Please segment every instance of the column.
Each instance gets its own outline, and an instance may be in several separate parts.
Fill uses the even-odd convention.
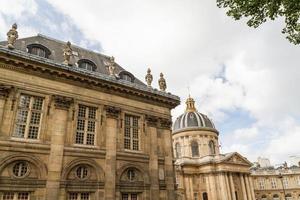
[[[110,106],[105,106],[106,116],[106,147],[105,168],[105,200],[115,200],[116,198],[116,193],[115,189],[116,185],[116,150],[117,146],[116,144],[117,140],[118,124],[120,112],[120,109]]]
[[[240,173],[239,176],[240,176],[241,186],[242,190],[243,200],[248,200],[247,197],[246,189],[245,185],[245,181],[243,176],[244,175]]]
[[[68,97],[60,96],[56,95],[52,97],[54,101],[54,105],[55,109],[52,112],[50,118],[51,118],[50,123],[51,142],[50,149],[50,153],[48,163],[48,177],[46,185],[46,199],[49,200],[55,199],[59,199],[60,182],[61,178],[61,172],[63,163],[64,145],[64,140],[67,129],[68,112],[71,104],[73,103],[73,99]]]
[[[150,190],[151,198],[149,199],[159,199],[159,193],[160,195],[159,186],[158,166],[158,145],[157,134],[158,118],[154,116],[146,116],[147,126],[147,133],[149,136],[150,141],[150,145],[149,172],[151,185],[150,186]]]
[[[228,193],[226,185],[225,177],[224,173],[222,173],[218,175],[219,179],[220,187],[220,193],[219,197],[223,200],[231,200],[229,199],[228,198]]]
[[[252,192],[250,188],[250,186],[249,175],[245,175],[245,177],[246,187],[248,200],[255,200],[253,199],[252,198],[252,193],[251,195]]]
[[[251,176],[248,176],[249,181],[250,185],[251,195],[253,200],[257,199],[255,198],[254,187],[253,180]]]
[[[13,87],[12,86],[8,86],[6,85],[0,84],[0,127],[1,127],[3,119],[4,112],[5,106],[6,101],[9,95],[9,94]]]
[[[229,177],[228,173],[225,173],[225,176],[224,174],[225,178],[226,186],[228,198],[228,200],[231,200],[232,199],[231,194],[230,185],[229,184],[229,180],[228,175]]]
[[[162,133],[164,141],[165,150],[164,154],[165,152],[164,158],[165,156],[165,164],[164,162],[165,168],[165,180],[167,193],[168,197],[167,199],[176,199],[175,194],[176,196],[174,189],[175,191],[175,181],[174,176],[175,178],[175,173],[173,163],[173,155],[172,150],[173,152],[172,143],[172,134],[171,129],[172,121],[169,119],[160,119],[160,126],[162,129]]]
[[[218,199],[217,196],[216,183],[215,178],[215,174],[209,174],[209,179],[210,187],[211,191],[210,189],[211,196],[212,198],[210,199],[216,200]]]
[[[229,179],[231,191],[232,200],[236,200],[235,192],[235,188],[233,180],[232,173],[229,173]]]

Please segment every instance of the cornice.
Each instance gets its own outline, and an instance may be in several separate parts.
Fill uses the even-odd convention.
[[[173,108],[180,104],[180,100],[178,96],[163,92],[150,88],[121,80],[117,80],[113,78],[100,73],[91,72],[75,67],[69,67],[51,60],[33,55],[17,50],[9,50],[1,46],[0,47],[0,67],[35,75],[50,79],[62,81],[92,89],[125,97],[127,97],[154,104],[172,109]]]

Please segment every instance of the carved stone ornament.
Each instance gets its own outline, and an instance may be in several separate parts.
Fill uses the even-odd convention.
[[[116,65],[115,60],[113,56],[109,58],[111,59],[110,60],[107,66],[108,70],[110,76],[115,77],[115,63]]]
[[[17,24],[15,22],[12,26],[12,27],[7,33],[7,46],[9,49],[13,49],[15,48],[14,45],[16,41],[18,38]]]
[[[158,123],[158,117],[149,115],[146,115],[145,120],[146,118],[147,124],[148,126],[157,127]]]
[[[6,98],[10,95],[9,94],[13,87],[11,86],[0,84],[0,98]]]
[[[122,109],[111,106],[105,106],[106,113],[106,117],[113,118],[118,118],[120,114],[121,110]]]
[[[160,127],[164,129],[171,129],[172,123],[173,122],[169,119],[160,118]]]
[[[57,109],[61,109],[68,110],[73,102],[74,102],[74,99],[73,98],[57,95],[55,95],[53,96],[55,108]]]
[[[160,90],[165,92],[167,87],[166,82],[163,76],[163,73],[160,73],[160,77],[159,82],[158,80]]]
[[[70,62],[71,58],[72,54],[73,56],[73,52],[71,46],[71,42],[68,41],[65,46],[63,50],[63,55],[64,59],[63,64],[71,66],[70,65],[72,64]]]
[[[153,80],[153,76],[152,76],[150,68],[148,68],[147,73],[147,75],[145,77],[146,83],[147,81],[147,86],[150,87],[151,87],[151,84]]]

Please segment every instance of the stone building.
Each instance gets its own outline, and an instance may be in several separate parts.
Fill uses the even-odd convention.
[[[293,166],[289,167],[285,166],[277,168],[272,167],[265,167],[257,166],[251,168],[251,175],[254,181],[254,187],[256,199],[261,200],[300,200],[300,166]]]
[[[164,77],[160,79],[161,91],[151,88],[152,79],[148,79],[148,86],[139,80],[115,62],[114,58],[97,53],[63,42],[40,35],[27,38],[19,39],[15,25],[8,34],[8,41],[0,43],[0,199],[5,200],[103,200],[142,200],[175,199],[175,186],[172,149],[171,128],[171,109],[177,106],[180,102],[178,97],[164,91],[166,87]]]
[[[255,200],[252,180],[249,169],[252,165],[247,159],[236,152],[233,153],[221,154],[219,147],[219,133],[216,129],[212,121],[205,115],[197,111],[195,107],[195,102],[190,96],[186,102],[186,109],[185,113],[179,116],[176,120],[173,126],[173,133],[172,137],[173,141],[174,154],[176,158],[175,166],[177,189],[177,197],[181,200]]]

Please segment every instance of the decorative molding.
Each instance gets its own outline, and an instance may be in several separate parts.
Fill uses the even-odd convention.
[[[6,85],[2,84],[0,84],[0,99],[4,99],[8,98],[9,94],[13,88],[13,86]]]
[[[113,106],[105,106],[106,116],[106,117],[111,118],[115,118],[116,120],[119,116],[121,111],[121,109]]]
[[[158,117],[150,115],[146,115],[145,119],[147,123],[147,125],[153,127],[157,127],[158,125]]]
[[[55,108],[57,109],[61,109],[68,110],[73,102],[74,102],[74,99],[73,98],[57,95],[55,95],[53,96]]]
[[[112,80],[104,75],[98,74],[92,74],[84,73],[80,72],[80,70],[67,67],[61,64],[55,63],[49,60],[42,61],[38,60],[34,60],[32,57],[28,58],[27,55],[22,54],[19,52],[12,52],[8,51],[4,54],[0,47],[0,67],[22,72],[23,73],[33,74],[42,77],[53,79],[57,79],[83,87],[91,88],[95,90],[99,90],[105,92],[121,96],[128,98],[129,97],[141,101],[165,107],[172,109],[173,108],[180,104],[180,99],[176,96],[169,93],[162,92],[146,87],[144,88],[140,86],[134,86],[134,84],[129,84]],[[8,53],[12,54],[12,57],[8,57],[7,54]]]
[[[159,122],[160,120],[160,128],[165,129],[171,129],[172,125],[172,120],[170,119],[160,118]]]

